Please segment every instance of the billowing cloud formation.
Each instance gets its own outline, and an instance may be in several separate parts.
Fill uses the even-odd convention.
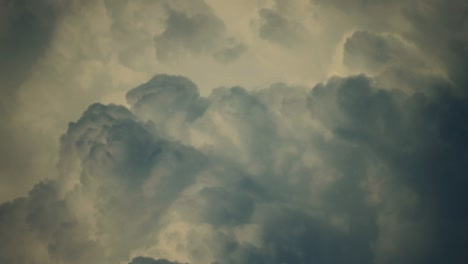
[[[36,256],[26,252],[27,248],[3,251],[4,260],[20,263],[42,258],[70,263],[83,263],[88,258],[101,259],[102,263],[122,261],[134,254],[143,254],[160,260],[138,257],[131,263],[162,263],[168,259],[195,263],[436,263],[448,258],[456,262],[466,234],[461,227],[467,217],[458,201],[465,200],[464,188],[467,184],[464,174],[468,169],[462,146],[467,144],[464,135],[468,128],[461,120],[468,112],[466,101],[446,93],[435,95],[422,91],[409,95],[376,87],[371,79],[362,75],[343,78],[334,77],[310,90],[278,84],[257,92],[249,92],[239,87],[217,89],[208,97],[200,97],[194,83],[181,76],[159,75],[126,94],[133,113],[122,106],[96,104],[91,106],[76,123],[72,123],[62,139],[61,179],[37,185],[28,197],[3,205],[2,224],[11,246],[26,239],[38,247]],[[66,235],[80,233],[72,240],[66,240]],[[7,228],[10,221],[21,223]],[[13,236],[21,230],[25,235]]]
[[[77,1],[73,11],[56,24],[64,6],[60,1],[41,1],[38,5],[58,13],[37,34],[45,38],[29,60],[10,59],[35,69],[20,78],[24,111],[32,109],[27,103],[41,105],[40,99],[26,93],[37,86],[51,96],[62,93],[64,101],[42,105],[46,109],[57,108],[63,116],[92,101],[100,101],[115,86],[122,88],[125,83],[142,83],[126,93],[126,105],[94,103],[78,118],[74,118],[61,138],[58,164],[49,179],[38,182],[28,194],[0,204],[0,263],[117,263],[130,264],[173,263],[212,264],[219,263],[461,263],[465,258],[467,207],[462,201],[466,200],[468,158],[466,154],[468,105],[466,95],[464,35],[465,5],[455,1],[412,2],[400,1],[301,1],[267,1],[234,5],[227,13],[216,1],[137,1]],[[229,70],[284,67],[287,76],[309,71],[304,65],[320,64],[316,58],[333,60],[334,69],[340,76],[316,73],[323,80],[294,85],[289,82],[250,86],[205,87],[196,80],[199,71],[220,83],[227,75],[218,75],[217,67]],[[187,77],[167,65],[182,67],[195,62],[197,69]],[[87,94],[71,107],[64,97],[78,97],[82,92]],[[7,7],[17,10],[32,4],[26,0]],[[433,27],[439,38],[428,42],[428,27]],[[246,14],[247,28],[235,15],[250,9]],[[166,68],[178,74],[158,74],[148,78],[148,72],[165,72]],[[92,11],[82,21],[79,10]],[[308,49],[324,51],[317,57]],[[55,83],[64,89],[43,87]],[[253,67],[241,61],[248,56]],[[290,65],[310,59],[309,64]],[[66,73],[67,79],[58,78],[58,73]],[[57,32],[54,25],[64,25]],[[257,77],[255,72],[244,75]]]

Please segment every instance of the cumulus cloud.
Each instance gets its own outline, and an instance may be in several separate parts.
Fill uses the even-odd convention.
[[[19,237],[43,248],[42,257],[57,259],[66,263],[81,263],[85,257],[119,262],[134,254],[150,255],[155,259],[135,257],[131,263],[165,263],[164,258],[193,263],[310,263],[343,263],[348,261],[365,263],[418,262],[442,257],[433,248],[442,248],[448,252],[462,243],[462,239],[431,231],[447,229],[446,225],[457,226],[463,217],[451,204],[463,198],[465,159],[459,146],[465,144],[462,137],[465,125],[447,117],[468,114],[464,101],[451,96],[440,97],[422,93],[409,95],[376,87],[373,80],[363,75],[343,78],[333,78],[309,90],[279,84],[258,92],[249,92],[239,87],[217,89],[208,97],[199,97],[196,85],[182,76],[157,75],[153,79],[129,92],[127,97],[134,113],[122,106],[96,104],[91,106],[76,123],[72,123],[62,139],[61,177],[58,182],[50,182],[37,185],[28,197],[3,206],[2,222],[7,223],[13,217],[21,220],[8,233],[38,227],[39,237],[31,241],[29,231]],[[26,252],[15,250],[2,253],[6,260],[14,259]],[[59,235],[70,235],[80,231],[79,241],[64,241]],[[203,101],[205,110],[191,116],[191,107]],[[78,257],[68,260],[66,250],[72,250]],[[183,116],[178,122],[167,122],[179,114]],[[85,218],[74,214],[81,210],[87,214]],[[164,102],[170,103],[175,109],[164,107]],[[182,128],[186,133],[172,133]],[[35,201],[33,208],[24,205]]]
[[[230,38],[232,20],[223,17],[223,10],[211,8],[211,1],[152,1],[144,8],[145,1],[109,1],[88,3],[97,14],[105,14],[97,27],[84,26],[71,15],[64,20],[65,28],[95,29],[87,33],[59,31],[55,37],[101,35],[96,39],[78,44],[66,52],[60,48],[65,42],[58,42],[44,60],[30,59],[32,64],[42,65],[65,58],[79,58],[80,66],[70,65],[61,70],[76,78],[69,81],[72,87],[99,86],[108,87],[88,93],[102,93],[126,77],[139,84],[127,92],[122,105],[94,103],[69,125],[61,137],[56,176],[36,183],[29,193],[0,205],[0,263],[128,263],[132,264],[221,263],[458,263],[465,259],[467,208],[461,201],[466,200],[468,162],[466,153],[468,104],[461,72],[465,64],[452,54],[463,55],[461,28],[448,29],[453,21],[447,18],[446,10],[454,10],[455,2],[448,1],[447,6],[436,0],[425,8],[417,4],[398,1],[347,1],[344,7],[335,1],[278,1],[255,5],[251,26],[260,20],[260,27],[250,27],[252,39],[257,36],[284,47],[282,53],[307,56],[307,44],[336,45],[345,74],[341,76],[322,76],[322,81],[302,84],[276,83],[254,87],[230,86],[208,89],[194,79],[178,74],[157,74],[149,78],[142,70],[155,61],[171,64],[184,57],[214,58],[230,65],[216,64],[229,68],[259,44],[245,46],[235,38]],[[316,21],[336,20],[327,39],[320,42],[325,26],[310,25],[303,18],[308,6],[317,13]],[[446,30],[435,43],[425,43],[423,21],[447,21],[436,28]],[[392,19],[364,27],[382,14],[385,8],[399,11],[396,15],[386,15]],[[97,78],[83,73],[89,64],[100,70]],[[60,69],[58,65],[49,65],[46,76],[53,79],[52,69]],[[80,105],[99,97],[81,98]],[[70,96],[78,96],[80,89],[71,89]],[[105,73],[107,68],[128,74]],[[466,21],[457,15],[454,22]],[[125,35],[133,37],[127,43]]]

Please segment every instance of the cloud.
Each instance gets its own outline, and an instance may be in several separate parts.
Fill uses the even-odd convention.
[[[407,17],[412,23],[414,27],[414,34],[408,34],[408,38],[419,44],[428,53],[432,54],[447,70],[450,78],[465,90],[467,86],[467,81],[466,76],[461,72],[467,67],[466,60],[468,54],[465,47],[468,45],[468,39],[463,32],[466,30],[466,16],[467,4],[453,0],[451,1],[436,1],[431,5],[426,8],[422,5],[415,5],[406,12]],[[437,35],[438,37],[432,41],[429,41],[429,34]]]
[[[262,38],[287,47],[293,47],[299,44],[304,41],[307,33],[306,29],[302,25],[301,23],[283,15],[281,11],[276,10],[272,9],[265,8],[258,11],[261,18],[261,25],[259,29],[259,36]]]
[[[213,55],[214,58],[218,61],[222,63],[229,63],[233,61],[243,54],[247,49],[246,45],[240,43],[234,39],[231,38],[226,40],[226,47],[220,50],[216,51]]]
[[[167,13],[167,18],[165,21],[165,29],[160,34],[156,35],[154,39],[156,47],[156,56],[158,60],[167,61],[188,54],[196,55],[205,54],[213,54],[214,58],[221,62],[225,63],[230,62],[242,54],[245,49],[245,45],[236,42],[234,38],[226,38],[226,30],[224,22],[211,11],[209,6],[202,1],[196,1],[196,8],[191,10],[189,5],[188,9],[174,9],[170,4],[165,5]],[[187,3],[181,2],[185,8]],[[198,12],[192,10],[200,10]]]
[[[156,260],[151,258],[145,257],[136,257],[128,264],[178,264],[178,262],[174,262],[164,259],[160,259]]]
[[[244,262],[277,263],[339,263],[347,261],[370,263],[383,263],[409,260],[418,262],[430,258],[439,259],[432,249],[444,247],[445,242],[455,248],[462,243],[461,239],[428,231],[447,229],[446,225],[455,226],[464,217],[451,204],[464,198],[461,186],[467,184],[460,175],[466,170],[459,145],[464,146],[463,131],[467,129],[456,117],[467,112],[464,101],[451,95],[437,96],[421,92],[410,95],[377,87],[371,78],[362,75],[342,78],[335,77],[310,90],[278,84],[258,92],[249,92],[239,87],[216,89],[207,97],[200,97],[196,85],[184,76],[157,75],[148,82],[130,91],[127,96],[134,113],[122,106],[93,104],[76,123],[70,124],[67,134],[62,137],[59,188],[69,194],[62,198],[52,191],[31,192],[26,201],[39,201],[34,223],[28,223],[28,213],[18,214],[29,230],[37,225],[47,239],[36,241],[48,250],[45,256],[72,263],[64,252],[75,249],[79,257],[92,257],[115,261],[127,259],[133,252],[142,252],[146,255],[192,263],[235,263]],[[55,234],[69,235],[79,231],[57,229],[75,222],[86,230],[79,242],[69,241],[70,245],[64,244]],[[80,221],[73,213],[80,204],[90,204],[89,221]],[[18,201],[9,210],[27,211]],[[205,109],[193,115],[193,108],[202,102]],[[106,255],[95,256],[95,248],[105,248]],[[41,186],[57,186],[52,182],[37,186],[34,190],[42,190]],[[17,214],[9,212],[2,215],[7,219]],[[445,175],[451,180],[439,182],[441,175]],[[170,133],[182,128],[186,133]],[[142,257],[132,261],[152,261]],[[57,216],[55,222],[48,220],[52,215]],[[15,256],[3,253],[8,260]],[[200,138],[210,139],[201,144]]]
[[[158,59],[167,59],[181,51],[188,50],[196,54],[210,49],[221,36],[224,30],[224,23],[216,17],[210,14],[196,14],[192,17],[190,17],[186,14],[173,10],[169,9],[169,16],[166,22],[166,30],[159,35],[155,37],[155,41],[157,50],[157,55]]]
[[[466,31],[466,4],[456,0],[444,1],[438,0],[427,3],[423,1],[416,1],[409,3],[405,1],[363,1],[359,0],[342,3],[338,1],[329,1],[313,0],[313,5],[327,9],[331,7],[342,14],[347,13],[347,17],[340,15],[341,21],[337,23],[352,23],[354,27],[375,31],[389,33],[395,33],[400,35],[423,51],[426,58],[432,60],[431,64],[441,66],[447,73],[450,79],[455,82],[461,87],[466,87],[466,79],[461,71],[467,67],[466,62],[467,53],[464,48],[468,40],[464,31]]]
[[[32,77],[26,77],[21,96],[25,112],[34,102],[50,112],[55,101],[45,104],[31,92],[35,86],[57,100],[55,111],[72,120],[60,139],[59,161],[48,180],[38,181],[29,193],[0,205],[0,262],[13,263],[307,263],[457,263],[465,259],[467,209],[464,204],[468,158],[465,154],[468,110],[463,76],[464,38],[460,33],[464,19],[453,7],[462,7],[449,0],[446,5],[438,1],[425,5],[395,1],[348,1],[341,6],[335,1],[280,1],[250,4],[249,23],[260,19],[260,26],[245,31],[210,1],[131,1],[97,1],[73,10],[77,12],[63,17],[60,28],[39,53],[43,59],[31,59]],[[309,43],[324,48],[323,59],[335,48],[344,60],[336,60],[348,74],[330,77],[320,74],[322,81],[266,84],[257,87],[229,86],[210,89],[178,68],[190,63],[210,79],[223,80],[224,76],[203,63],[214,58],[216,67],[232,70],[243,65],[238,60],[249,60],[259,68],[277,67],[274,62],[281,62],[285,76],[291,76],[306,64],[290,64],[310,60],[310,65],[322,64],[308,50]],[[124,105],[93,103],[113,89],[133,83],[142,83],[126,93]],[[428,25],[434,26],[439,38],[429,43],[425,34]],[[78,118],[70,114],[85,104],[90,106]],[[74,107],[57,98],[78,99]],[[30,121],[43,116],[32,110]],[[178,74],[160,74],[169,68]],[[390,15],[383,10],[399,10]],[[147,77],[149,72],[158,72],[152,77]],[[35,123],[23,128],[39,127]],[[452,9],[454,18],[447,17]]]
[[[2,121],[0,125],[0,175],[2,200],[15,197],[17,190],[25,188],[17,188],[19,181],[26,183],[32,179],[26,179],[23,175],[35,170],[28,165],[33,163],[34,159],[28,145],[18,132],[18,127],[14,114],[18,108],[18,95],[21,86],[29,77],[35,66],[43,55],[47,52],[55,32],[59,19],[69,11],[60,1],[30,1],[26,0],[16,1],[1,0],[0,6],[0,114]],[[24,184],[26,188],[30,188],[30,184]]]
[[[446,212],[441,214],[437,213],[447,206],[438,203],[444,201],[454,205],[458,199],[441,190],[452,190],[458,193],[456,186],[434,187],[438,184],[428,186],[427,183],[441,181],[454,183],[458,186],[466,186],[466,181],[459,177],[466,169],[464,165],[465,156],[456,154],[460,151],[457,146],[464,145],[464,139],[446,136],[447,131],[463,131],[467,129],[457,121],[453,120],[447,123],[446,114],[456,107],[461,114],[467,110],[459,107],[467,104],[451,96],[433,97],[418,93],[408,97],[402,95],[397,92],[378,91],[370,89],[371,85],[363,76],[346,80],[332,80],[325,86],[316,87],[313,91],[314,95],[311,99],[312,115],[316,110],[325,108],[328,100],[337,102],[335,106],[319,115],[318,118],[328,121],[338,137],[363,147],[375,158],[380,156],[380,162],[384,162],[385,166],[394,171],[394,179],[405,188],[412,190],[415,201],[419,206],[411,210],[417,210],[419,214],[407,219],[399,219],[394,223],[388,225],[403,224],[413,226],[414,230],[422,228],[429,230],[444,230],[445,226],[440,226],[440,220],[457,223],[456,217],[448,221],[450,213]],[[415,244],[407,246],[412,250],[419,250],[418,246],[429,243],[429,248],[439,248],[444,246],[440,242],[448,238],[443,235],[434,233],[432,238],[426,238],[423,231],[417,235],[414,231],[408,234],[412,239],[416,239]],[[389,259],[384,261],[402,261],[406,258],[415,257],[413,252],[407,251],[408,255],[400,255],[396,252],[395,256],[380,256]],[[441,258],[437,253],[426,252],[419,258],[426,261]],[[454,244],[463,243],[455,237],[451,237]],[[399,217],[409,217],[410,214],[401,213]],[[444,166],[449,163],[455,166],[450,169]],[[407,229],[403,226],[396,228],[403,231]],[[396,237],[397,241],[408,240]],[[406,234],[402,233],[398,234],[405,238]],[[391,250],[395,250],[396,245],[392,245]],[[405,210],[403,204],[399,210]],[[458,141],[453,146],[453,140]],[[384,225],[379,228],[389,228]],[[427,216],[431,221],[425,220]],[[331,95],[330,99],[324,99]],[[440,202],[434,204],[435,200]]]
[[[48,47],[55,29],[56,23],[62,11],[59,1],[1,1],[2,15],[0,23],[1,27],[1,35],[0,49],[2,60],[0,67],[0,73],[2,77],[2,92],[7,93],[7,96],[11,96],[11,94],[27,76],[34,63],[45,51]],[[2,104],[8,103],[4,101]],[[29,44],[34,43],[34,45]]]
[[[401,53],[403,44],[398,39],[376,35],[366,31],[356,31],[347,40],[344,47],[345,51],[344,63],[350,67],[357,67],[363,70],[370,70],[385,66],[402,57],[404,58]]]
[[[127,258],[131,250],[141,247],[152,233],[139,227],[144,226],[157,228],[156,222],[165,209],[183,188],[192,181],[192,177],[205,165],[203,155],[188,147],[166,141],[150,133],[150,129],[145,125],[137,122],[132,114],[123,106],[93,104],[83,115],[78,122],[70,124],[69,131],[62,138],[61,160],[59,164],[61,176],[58,180],[37,184],[28,196],[2,205],[1,228],[5,230],[6,237],[12,237],[13,241],[1,240],[13,247],[25,239],[29,243],[14,250],[6,248],[1,255],[4,260],[19,263],[29,263],[35,259],[40,262],[65,263],[81,263],[89,261],[98,261],[102,263],[111,263]],[[121,229],[122,224],[128,225],[131,221],[134,228]],[[75,238],[67,240],[67,235]],[[13,239],[15,233],[19,234]]]
[[[0,209],[1,229],[4,236],[1,241],[2,247],[0,258],[1,262],[20,263],[81,263],[89,261],[102,260],[99,246],[93,240],[88,237],[88,227],[79,220],[79,216],[72,211],[67,200],[60,196],[60,192],[56,183],[48,181],[36,185],[26,198],[18,198],[11,202],[2,204]]]

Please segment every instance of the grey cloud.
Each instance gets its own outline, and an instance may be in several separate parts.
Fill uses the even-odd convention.
[[[232,192],[231,190],[222,188],[216,188],[205,188],[200,193],[200,199],[202,199],[202,203],[206,203],[206,207],[202,209],[203,213],[202,214],[206,216],[215,227],[226,225],[238,225],[247,222],[253,211],[254,201],[250,196],[249,193],[241,189],[236,192]]]
[[[362,75],[343,78],[334,77],[310,90],[279,84],[257,92],[249,92],[240,87],[215,89],[209,97],[201,97],[195,84],[183,76],[158,75],[129,92],[127,98],[132,107],[131,111],[122,106],[93,104],[61,139],[62,151],[60,189],[53,182],[37,186],[28,197],[2,206],[2,229],[15,218],[20,220],[10,232],[25,230],[17,239],[27,238],[33,244],[47,248],[46,257],[67,263],[90,258],[103,259],[102,263],[125,260],[136,250],[149,249],[147,255],[159,258],[136,257],[131,263],[172,263],[164,259],[179,259],[193,263],[345,263],[349,262],[370,263],[436,263],[442,259],[458,260],[463,254],[454,254],[463,244],[464,233],[460,227],[466,217],[455,204],[464,198],[463,188],[467,183],[462,175],[468,168],[462,146],[468,144],[463,136],[467,127],[460,121],[468,112],[464,99],[453,97],[447,88],[437,94],[423,90],[412,95],[379,88],[371,78]],[[92,204],[95,229],[74,215],[79,200]],[[208,145],[198,145],[189,139],[193,134],[210,139]],[[190,118],[185,118],[200,101],[205,109]],[[21,256],[9,251],[1,254],[6,261]],[[458,230],[459,235],[429,230]],[[183,117],[180,122],[170,123],[179,113]],[[67,182],[74,182],[77,186],[67,190]],[[61,199],[57,189],[69,194]],[[63,241],[71,235],[78,240]],[[186,133],[171,133],[182,129]],[[108,254],[99,253],[103,247]]]
[[[140,108],[147,106],[154,107],[156,111],[148,116],[155,119],[156,112],[166,111],[169,113],[183,109],[185,110],[190,109],[191,105],[199,99],[199,94],[197,86],[190,80],[181,76],[157,75],[145,84],[141,85],[127,93],[126,97],[128,102],[137,113],[140,113]],[[161,113],[159,114],[163,115],[166,113]]]
[[[314,2],[326,5],[331,5],[341,9],[354,11],[355,12],[359,12],[371,10],[374,8],[381,7],[381,6],[390,7],[394,5],[399,5],[400,3],[404,1],[379,0],[375,1],[363,0],[349,0],[345,2],[343,2],[335,0],[328,1],[320,0],[311,0],[311,2]]]
[[[146,69],[151,63],[146,60],[147,56],[156,56],[157,61],[162,64],[182,60],[189,56],[199,57],[208,56],[213,58],[220,63],[231,63],[244,53],[247,48],[245,44],[229,34],[222,19],[217,16],[208,4],[201,0],[193,1],[168,1],[164,0],[158,1],[151,1],[140,0],[136,1],[104,1],[112,23],[111,30],[119,60],[122,64],[133,69]]]
[[[181,264],[178,262],[174,262],[164,259],[160,259],[156,260],[152,258],[146,257],[137,257],[133,259],[129,264]]]
[[[139,123],[127,109],[121,106],[107,106],[97,104],[90,106],[79,121],[71,124],[67,133],[62,139],[62,159],[60,166],[66,178],[70,171],[78,170],[79,176],[78,183],[86,194],[85,199],[89,199],[96,211],[96,223],[99,228],[100,240],[107,244],[110,253],[109,260],[115,261],[127,257],[131,250],[143,246],[157,229],[157,221],[180,191],[190,184],[195,176],[204,166],[204,157],[195,150],[166,140],[155,134],[151,126]],[[125,230],[121,229],[122,225],[128,226]],[[78,161],[78,167],[72,167]]]
[[[2,0],[0,3],[1,8],[0,33],[0,54],[1,58],[0,71],[2,82],[2,93],[7,93],[4,95],[12,100],[12,93],[27,76],[36,61],[47,49],[53,35],[57,20],[61,14],[60,5],[55,1],[30,1],[26,0],[14,1]],[[3,105],[8,102],[2,102]]]
[[[448,130],[456,133],[467,130],[465,125],[453,119],[457,114],[451,111],[456,111],[462,115],[466,114],[466,101],[447,95],[438,98],[420,93],[407,97],[398,93],[372,89],[368,80],[362,77],[345,80],[332,80],[326,85],[314,88],[310,104],[312,114],[317,113],[319,109],[324,108],[329,100],[338,102],[317,118],[328,119],[338,137],[363,146],[369,154],[381,158],[394,172],[397,181],[412,189],[419,198],[420,206],[416,208],[418,215],[401,215],[413,220],[413,225],[421,227],[420,223],[424,223],[426,230],[447,230],[458,225],[458,219],[464,219],[468,216],[456,213],[459,209],[452,210],[448,204],[457,204],[463,192],[458,189],[468,183],[461,175],[466,171],[466,157],[459,154],[459,147],[466,144],[465,140],[457,136],[447,136]],[[425,252],[413,261],[436,263],[444,258],[457,262],[462,255],[454,254],[455,250],[463,243],[459,236],[434,233],[429,242],[431,250]],[[416,257],[413,252],[406,255],[387,256],[389,262],[401,262]],[[423,244],[424,236],[416,243]],[[418,250],[417,246],[407,245],[413,249]],[[444,243],[450,243],[449,247],[445,248]],[[323,97],[332,95],[328,100]],[[452,214],[457,214],[457,217],[451,217]],[[400,222],[408,222],[401,218]],[[440,252],[436,248],[443,248]]]
[[[404,58],[402,52],[401,52],[403,44],[396,38],[380,36],[366,31],[357,31],[349,38],[347,40],[344,46],[344,63],[350,67],[356,67],[362,70],[377,69],[392,63],[400,58]]]
[[[395,260],[404,261],[420,261],[430,255],[427,247],[432,248],[434,244],[424,246],[424,238],[435,244],[438,237],[425,238],[426,232],[438,224],[424,219],[435,216],[439,208],[426,209],[433,201],[447,198],[430,195],[419,189],[426,177],[432,177],[416,168],[425,155],[429,142],[437,142],[441,140],[437,130],[447,126],[440,121],[429,118],[425,111],[445,103],[432,93],[408,96],[396,91],[388,91],[377,88],[370,78],[362,76],[346,78],[334,78],[314,88],[309,95],[308,104],[312,119],[319,121],[333,133],[333,140],[324,140],[320,134],[309,131],[310,141],[295,141],[292,134],[280,141],[276,140],[280,116],[275,119],[269,113],[275,105],[262,103],[253,95],[240,88],[223,89],[215,90],[209,98],[208,107],[204,114],[193,122],[192,129],[204,128],[205,132],[221,130],[211,117],[217,112],[222,112],[225,120],[236,124],[232,129],[241,129],[245,132],[230,131],[242,138],[241,142],[255,142],[236,148],[230,147],[232,154],[223,158],[225,148],[209,148],[207,153],[217,156],[218,161],[227,160],[248,166],[258,163],[257,169],[238,175],[249,175],[262,187],[250,195],[232,196],[230,191],[235,185],[229,184],[229,189],[206,188],[190,199],[201,201],[196,207],[201,215],[187,218],[217,226],[241,226],[247,223],[256,224],[266,232],[260,237],[272,244],[258,248],[233,240],[222,238],[229,247],[218,249],[220,256],[229,255],[227,263],[252,259],[262,262],[279,263],[286,261],[299,262],[318,261],[326,262],[332,260],[338,263],[351,259],[360,260],[369,263]],[[284,238],[267,237],[268,233],[276,234],[283,223],[274,224],[270,230],[267,219],[278,219],[270,216],[260,208],[274,207],[277,202],[298,206],[297,213],[313,215],[305,218],[303,230],[311,229],[310,234],[293,238],[289,243],[297,247],[283,248]],[[261,164],[277,164],[282,162],[276,154],[287,146],[291,147],[301,143],[302,150],[297,158],[310,151],[320,153],[323,165],[308,169],[306,164],[291,164],[280,174],[272,168],[261,167]],[[390,169],[384,181],[389,182],[382,191],[375,193],[365,187],[364,183],[374,180],[368,171],[371,166],[369,159]],[[306,187],[318,180],[322,170],[334,171],[339,176],[315,194],[307,194],[312,191]],[[368,201],[372,195],[391,198],[394,194],[393,187],[402,185],[406,189],[402,201],[383,202],[373,205]],[[400,208],[402,215],[391,215],[395,222],[384,224],[382,219],[392,207]],[[260,93],[266,102],[273,102],[270,93],[281,91],[281,84]],[[305,242],[304,238],[308,244],[317,245],[316,253],[299,249]],[[391,243],[392,250],[377,247],[374,252],[371,248],[374,243]],[[403,231],[394,233],[391,241],[381,242],[389,239],[388,229],[393,225]],[[342,260],[327,251],[338,248],[345,253]],[[306,209],[309,195],[316,198],[309,203],[318,203],[318,209]],[[285,215],[284,225],[288,227],[295,218]],[[227,140],[211,136],[216,145]],[[418,231],[406,233],[403,224]],[[296,98],[288,99],[299,103],[301,99],[299,92]],[[329,241],[317,240],[313,237],[328,237]],[[418,244],[411,249],[403,249],[412,243]],[[419,105],[418,100],[427,101],[427,106]],[[316,234],[316,230],[329,230],[324,234]],[[290,110],[280,108],[284,114],[290,114]],[[420,203],[408,202],[413,199],[420,199]],[[421,215],[412,215],[410,211],[418,211]],[[451,160],[462,165],[462,160]],[[196,245],[191,245],[196,250],[202,250]],[[297,184],[288,182],[296,178]],[[406,165],[399,165],[404,159]],[[443,219],[443,214],[435,217]],[[264,251],[265,247],[274,251]],[[259,120],[266,122],[265,127]],[[245,156],[248,162],[243,164]],[[282,190],[275,190],[280,185]],[[466,170],[461,166],[460,172]]]
[[[231,62],[242,54],[245,49],[245,45],[238,43],[232,38],[226,37],[226,30],[224,22],[211,11],[209,6],[202,1],[199,1],[200,5],[200,9],[205,9],[201,12],[191,12],[181,9],[176,9],[166,4],[167,16],[164,31],[157,35],[154,39],[156,47],[156,55],[159,60],[166,61],[183,56],[188,53],[194,55],[208,54],[214,56],[214,58],[220,62],[225,63]]]
[[[468,45],[468,38],[465,33],[467,29],[467,22],[468,18],[466,14],[468,9],[468,5],[465,2],[454,0],[448,1],[435,1],[425,8],[422,4],[418,5],[416,4],[406,9],[404,14],[414,27],[413,31],[404,35],[422,47],[426,53],[433,55],[446,68],[451,79],[455,82],[466,92],[467,83],[468,83],[465,72],[468,67],[467,63],[468,53],[466,49]]]
[[[2,177],[2,186],[20,179],[24,179],[29,167],[19,164],[27,164],[31,162],[31,156],[27,154],[28,147],[23,144],[22,139],[18,137],[14,121],[12,117],[17,109],[17,93],[21,85],[28,77],[38,60],[47,50],[53,36],[57,21],[65,11],[59,1],[37,1],[21,0],[17,1],[1,0],[0,5],[0,116],[2,120],[0,126],[0,173]]]
[[[347,15],[343,17],[342,23],[353,23],[354,27],[380,32],[390,32],[400,35],[423,51],[426,57],[434,61],[436,65],[442,66],[449,76],[451,81],[456,82],[461,91],[466,92],[466,76],[465,72],[467,68],[466,61],[467,55],[466,48],[468,40],[465,33],[467,29],[466,2],[455,0],[445,1],[441,0],[429,1],[414,1],[410,3],[406,1],[364,1],[360,0],[341,2],[343,1],[330,1],[312,0],[311,3],[326,7],[333,6],[335,10]]]
[[[140,227],[145,227],[156,232],[158,219],[183,188],[191,183],[192,179],[204,165],[203,155],[192,149],[160,138],[149,125],[138,122],[130,111],[121,106],[93,104],[78,121],[69,125],[68,131],[61,139],[62,144],[61,159],[59,166],[61,177],[56,181],[50,181],[36,185],[27,197],[18,199],[10,203],[2,204],[1,223],[5,236],[12,238],[2,240],[5,249],[0,255],[1,259],[7,262],[22,263],[79,263],[88,262],[111,263],[127,258],[132,250],[144,246],[153,233]],[[82,206],[87,204],[92,207],[85,215],[79,215]],[[17,247],[17,243],[24,243],[23,247]],[[128,226],[122,231],[122,225]]]
[[[226,41],[227,44],[222,48],[214,53],[213,56],[216,60],[222,63],[229,63],[233,61],[243,54],[247,49],[246,45],[239,43],[235,40],[231,38]]]
[[[210,56],[220,63],[230,63],[243,54],[247,46],[229,34],[222,19],[215,15],[208,4],[203,1],[186,1],[181,1],[105,1],[106,7],[109,12],[112,23],[112,34],[119,52],[119,58],[122,63],[132,68],[144,68],[146,63],[141,64],[142,56],[147,56],[148,53],[142,53],[148,46],[155,47],[156,58],[160,63],[173,62],[188,56]]]
[[[71,123],[61,140],[60,178],[37,184],[27,196],[0,205],[0,262],[13,263],[176,263],[181,262],[200,263],[460,263],[465,259],[467,207],[462,201],[466,200],[468,157],[466,153],[468,104],[465,96],[453,92],[465,89],[462,73],[464,53],[461,27],[446,28],[465,20],[457,10],[453,19],[447,17],[453,7],[427,12],[409,3],[404,15],[413,16],[409,32],[388,32],[365,30],[357,30],[345,41],[344,52],[345,65],[357,71],[370,72],[374,77],[363,75],[330,78],[310,89],[279,83],[258,91],[249,91],[241,87],[223,87],[215,89],[206,97],[200,95],[196,84],[182,76],[158,75],[127,93],[130,110],[123,106],[92,104],[76,122]],[[403,3],[348,1],[353,7],[351,16],[386,6],[396,8]],[[423,22],[433,20],[436,32],[448,30],[431,43],[425,43],[427,30]],[[285,2],[278,2],[266,16],[283,16]],[[176,26],[166,41],[185,40]],[[171,7],[184,19],[193,18],[188,10]],[[427,60],[446,72],[446,76],[426,65]],[[361,18],[368,21],[382,14],[377,11]],[[208,52],[192,50],[180,45],[176,52]],[[390,73],[397,77],[394,83],[383,81]],[[336,1],[330,1],[342,10]]]
[[[180,140],[185,137],[186,129],[181,127],[181,125],[196,119],[202,115],[206,109],[207,103],[205,99],[200,97],[198,87],[190,80],[184,77],[179,76],[157,75],[149,81],[128,92],[126,96],[128,102],[137,116],[142,120],[153,122],[154,126],[160,133],[170,138]]]
[[[424,90],[427,92],[431,89],[436,90],[441,88],[445,90],[448,86],[453,89],[456,86],[450,85],[439,65],[435,64],[433,60],[424,53],[419,46],[395,35],[387,34],[379,34],[366,31],[355,31],[346,41],[344,45],[343,58],[343,62],[351,72],[366,73],[374,76],[377,83],[382,86],[389,88],[402,90],[410,93],[415,91]]]
[[[192,16],[177,10],[168,9],[168,18],[166,21],[166,30],[159,35],[155,37],[155,41],[157,53],[157,59],[166,60],[178,55],[186,50],[198,54],[209,51],[216,43],[222,35],[224,30],[224,23],[218,18],[210,13],[204,14],[196,14]]]
[[[282,12],[275,9],[265,9],[267,8],[259,10],[259,14],[261,19],[261,24],[259,30],[259,36],[264,39],[291,48],[301,44],[305,40],[307,32],[305,28],[301,24],[299,21],[295,21],[294,19],[287,16]]]
[[[2,204],[0,208],[0,219],[2,234],[0,260],[6,263],[81,263],[91,261],[102,261],[99,245],[87,237],[87,227],[81,223],[69,206],[67,200],[60,197],[56,182],[48,181],[36,185],[30,192],[28,197],[16,199],[11,202]]]

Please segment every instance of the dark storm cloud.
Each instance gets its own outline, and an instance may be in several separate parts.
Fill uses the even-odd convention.
[[[467,234],[460,221],[467,221],[466,207],[458,202],[466,198],[462,191],[468,184],[465,175],[467,171],[467,157],[462,150],[468,142],[459,135],[468,129],[465,120],[468,115],[467,100],[447,94],[447,90],[440,96],[433,97],[418,92],[411,96],[403,96],[397,92],[372,89],[368,79],[361,76],[347,79],[330,80],[326,86],[318,86],[313,90],[310,105],[312,114],[319,113],[318,118],[327,120],[339,138],[359,146],[363,154],[377,157],[394,171],[396,180],[413,190],[419,197],[420,205],[416,210],[417,214],[401,213],[407,220],[424,223],[427,230],[436,230],[428,241],[430,250],[419,256],[400,254],[389,258],[388,262],[413,263],[410,259],[419,263],[437,263],[446,258],[455,263],[467,256],[460,250]],[[321,115],[319,109],[328,109]]]

